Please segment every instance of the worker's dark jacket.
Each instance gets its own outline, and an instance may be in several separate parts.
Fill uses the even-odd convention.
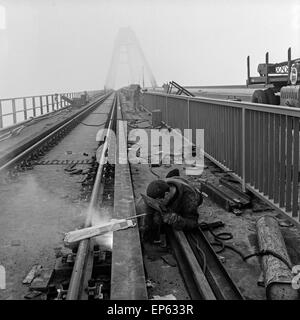
[[[160,225],[164,222],[179,230],[185,230],[195,228],[198,224],[198,218],[199,216],[197,208],[203,201],[201,193],[197,189],[190,185],[188,181],[181,177],[174,177],[164,180],[171,186],[176,186],[176,193],[166,206],[162,206],[154,199],[143,195],[137,202],[137,214],[145,213],[149,213],[148,215],[141,218],[139,222],[140,229],[143,237],[148,238],[152,237],[157,238],[159,237],[160,229]],[[177,214],[171,217],[169,215],[173,213]]]

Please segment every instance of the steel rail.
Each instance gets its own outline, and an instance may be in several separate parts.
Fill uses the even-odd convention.
[[[113,237],[111,275],[110,298],[113,300],[147,300],[148,298],[142,252],[139,232],[138,228],[129,228],[120,232],[114,232]],[[116,133],[118,137],[117,152],[118,160],[115,165],[114,198],[114,203],[113,218],[118,219],[125,219],[136,218],[136,212],[131,174],[130,165],[128,160],[127,139],[127,126],[122,123],[123,118],[123,98],[121,94],[118,94],[117,115],[118,124],[116,127]]]
[[[87,107],[85,109],[74,115],[69,119],[62,121],[62,124],[59,124],[53,128],[51,128],[44,133],[34,138],[21,147],[20,153],[19,151],[20,147],[10,152],[11,153],[17,153],[17,156],[11,156],[12,158],[5,162],[0,168],[0,173],[5,170],[19,162],[32,153],[36,149],[40,147],[56,135],[65,130],[71,125],[75,124],[77,120],[78,121],[85,116],[91,111],[95,108],[107,98],[111,93],[110,93],[103,96],[97,100],[93,102]],[[0,163],[6,161],[2,158],[0,159]],[[6,155],[6,158],[10,156]]]
[[[217,256],[217,255],[201,230],[193,232],[185,232],[173,230],[171,228],[167,228],[167,236],[177,261],[183,279],[190,296],[194,300],[245,300],[239,289]],[[199,252],[199,247],[201,248],[201,252]],[[194,239],[198,242],[196,244]]]
[[[90,250],[90,239],[87,239],[80,241],[78,248],[76,257],[72,273],[67,295],[66,300],[78,300],[80,293],[82,289],[82,282],[86,265],[86,263]],[[117,103],[117,99],[115,94],[112,106],[108,127],[108,133],[102,148],[97,171],[89,205],[87,210],[87,214],[84,226],[89,227],[91,223],[91,216],[94,212],[97,207],[97,202],[99,199],[99,191],[101,184],[102,173],[105,161],[106,153],[109,143],[109,138],[115,116],[115,112]]]
[[[205,274],[206,278],[210,285],[215,295],[218,300],[244,300],[244,298],[240,291],[222,263],[219,259],[216,253],[204,234],[201,229],[189,233],[185,233],[188,241],[199,264],[203,266],[204,264],[204,258],[205,260],[206,267]],[[199,253],[198,246],[201,248],[202,252]],[[196,239],[197,243],[194,243]]]

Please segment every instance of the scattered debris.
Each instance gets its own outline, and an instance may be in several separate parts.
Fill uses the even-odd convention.
[[[232,210],[233,214],[235,214],[236,216],[240,216],[242,213],[242,211],[238,209],[234,209]]]
[[[230,189],[240,197],[238,198],[245,199],[249,202],[251,201],[251,197],[245,192],[242,189],[242,185],[236,181],[234,182],[231,180],[226,179],[222,177],[222,178],[219,179],[219,182],[227,188]]]
[[[46,291],[51,280],[54,274],[54,270],[52,269],[42,269],[40,273],[37,277],[35,277],[30,286],[30,289],[35,290],[42,291]]]
[[[68,172],[75,170],[74,168],[76,165],[76,163],[75,163],[68,165],[64,170]]]
[[[220,254],[218,257],[221,262],[224,263],[226,262],[226,258],[224,256],[220,256]]]
[[[208,223],[204,222],[200,223],[199,225],[202,231],[209,230],[209,229],[213,229],[217,228],[222,227],[225,225],[223,221],[219,220],[216,221]]]
[[[232,209],[240,209],[249,205],[250,205],[250,201],[248,196],[247,195],[243,196],[235,191],[221,184],[216,185],[212,183],[208,182],[206,182],[201,184],[201,191],[205,193],[215,202],[229,212],[234,210]]]
[[[71,176],[72,175],[75,175],[82,174],[83,170],[81,169],[75,169],[77,170],[73,170],[69,172]]]
[[[287,220],[279,220],[278,218],[277,222],[278,221],[280,227],[293,227],[294,225],[293,223]]]
[[[22,282],[24,284],[30,284],[36,276],[37,276],[42,272],[40,271],[44,268],[41,265],[37,264],[35,264],[31,269],[25,278]]]
[[[172,267],[176,267],[177,265],[176,261],[173,257],[173,256],[169,254],[167,255],[161,256],[161,259],[170,266]]]
[[[25,299],[33,299],[43,294],[41,293],[43,292],[39,291],[32,290],[30,291],[25,295],[24,296]]]
[[[225,174],[220,180],[222,179],[224,180],[228,180],[226,181],[231,182],[235,184],[239,184],[239,182],[231,176],[229,174]]]
[[[57,258],[61,257],[62,255],[63,257],[62,248],[61,247],[57,247],[55,248],[54,249],[56,259]]]
[[[273,209],[265,203],[259,200],[260,199],[254,199],[256,200],[252,201],[252,211],[255,212],[272,211],[273,211]]]
[[[155,281],[151,280],[153,279],[149,279],[147,280],[146,281],[146,287],[149,288],[154,288],[156,284]]]

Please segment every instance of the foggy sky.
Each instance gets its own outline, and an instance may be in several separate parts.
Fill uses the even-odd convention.
[[[259,1],[167,0],[153,1],[147,0],[84,0],[0,0],[0,52],[0,98],[59,92],[78,91],[103,88],[111,59],[114,41],[119,29],[123,27],[131,27],[139,41],[152,71],[159,85],[171,80],[188,85],[246,84],[246,57],[250,54],[252,74],[256,74],[257,64],[264,61],[265,52],[270,51],[270,62],[274,62],[286,60],[288,47],[292,46],[292,58],[300,57],[300,0],[280,1],[263,0]],[[130,80],[128,76],[128,67],[124,60],[118,71],[117,86],[127,85]]]

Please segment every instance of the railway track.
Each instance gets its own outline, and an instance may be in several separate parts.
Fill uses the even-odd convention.
[[[138,228],[132,228],[115,233],[110,239],[112,245],[111,250],[101,248],[101,239],[96,237],[81,241],[71,252],[58,258],[54,268],[52,277],[47,289],[46,299],[86,300],[91,299],[148,299],[145,274]],[[228,274],[204,235],[201,231],[194,233],[186,233],[169,230],[168,239],[174,253],[191,299],[243,299],[242,295]],[[109,133],[101,145],[99,156],[99,163],[95,161],[90,162],[89,176],[89,200],[85,213],[84,227],[88,227],[102,220],[102,214],[117,219],[125,219],[135,215],[135,207],[129,163],[119,164],[105,163],[109,147],[115,153],[123,159],[127,157],[127,149],[124,154],[120,154],[122,148],[111,143],[111,137]],[[55,126],[51,130],[43,133],[24,146],[2,159],[0,172],[25,172],[35,166],[40,159],[47,155],[51,154],[51,149],[90,113],[95,111],[110,95],[104,95],[71,118]],[[124,128],[117,126],[117,120],[123,119],[122,106],[118,92],[113,97],[105,125],[109,132],[120,133]],[[205,267],[204,269],[203,252],[205,256]]]
[[[100,290],[100,286],[96,284],[93,279],[91,281],[94,262],[94,247],[95,243],[93,239],[84,239],[78,245],[75,261],[69,286],[67,291],[66,300],[80,300],[91,296],[91,289],[87,293],[84,288],[94,288],[93,296],[104,295]],[[102,147],[99,162],[95,176],[90,202],[88,208],[84,227],[89,227],[93,219],[92,215],[99,213],[99,204],[102,200],[104,188],[103,187],[103,173],[105,166],[105,158],[108,150],[110,135],[108,134]],[[115,131],[116,119],[116,110],[118,101],[117,96],[115,96],[106,127],[110,133],[113,128]]]
[[[4,291],[0,292],[0,297],[13,294],[14,298],[21,299],[26,289],[22,285],[23,270],[29,270],[33,261],[39,261],[47,269],[52,269],[48,261],[54,247],[61,246],[61,233],[71,228],[75,228],[82,218],[80,218],[81,212],[86,210],[86,203],[90,196],[90,190],[94,170],[97,164],[93,151],[97,149],[96,135],[98,131],[107,121],[107,114],[111,109],[110,102],[115,94],[111,92],[96,99],[79,110],[72,112],[71,116],[61,119],[49,128],[26,140],[22,145],[18,144],[9,148],[9,152],[1,154],[0,166],[1,181],[0,186],[2,195],[1,200],[1,207],[3,215],[0,216],[2,226],[7,226],[1,232],[1,242],[0,249],[2,260],[6,267],[8,280],[11,285]],[[15,239],[22,250],[16,255],[14,247],[6,244],[14,243]],[[20,270],[15,270],[16,264]],[[15,231],[9,233],[10,228]],[[79,222],[74,224],[74,220]]]
[[[64,120],[53,126],[47,130],[37,135],[32,139],[24,144],[6,152],[0,156],[0,173],[10,169],[23,170],[27,167],[31,167],[38,158],[42,156],[56,144],[87,116],[90,113],[98,107],[110,94],[109,93],[88,104],[84,109],[77,112],[71,117]]]

